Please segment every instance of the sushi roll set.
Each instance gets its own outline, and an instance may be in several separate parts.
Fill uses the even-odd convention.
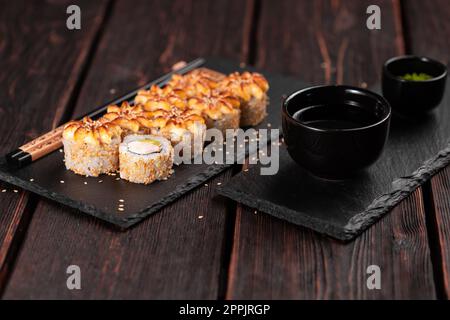
[[[122,179],[135,183],[149,184],[157,180],[165,180],[171,175],[174,159],[174,148],[188,150],[192,159],[202,155],[207,128],[216,128],[224,133],[228,129],[236,129],[240,127],[257,125],[265,118],[268,101],[267,94],[269,87],[267,80],[260,74],[245,72],[241,74],[236,72],[227,76],[211,70],[201,68],[184,75],[173,75],[169,82],[162,88],[156,86],[138,92],[132,104],[125,102],[120,105],[110,105],[103,116],[96,120],[86,118],[68,123],[63,129],[63,142],[66,168],[77,174],[89,176],[119,172]]]

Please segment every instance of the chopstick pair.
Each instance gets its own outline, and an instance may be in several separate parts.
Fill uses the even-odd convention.
[[[65,124],[62,125],[27,143],[15,150],[9,153],[5,156],[8,164],[16,168],[20,168],[54,151],[62,146],[62,134]],[[203,65],[206,61],[202,58],[198,58],[181,67],[166,74],[151,82],[128,93],[123,96],[113,100],[97,109],[75,119],[79,120],[85,117],[95,118],[106,112],[108,106],[113,105],[120,105],[123,101],[132,102],[138,91],[150,89],[152,85],[164,86],[174,74],[185,74]]]

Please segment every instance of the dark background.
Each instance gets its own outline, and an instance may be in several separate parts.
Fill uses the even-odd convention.
[[[62,206],[1,183],[0,204],[0,291],[3,298],[175,298],[208,299],[226,298],[295,299],[301,298],[322,299],[336,298],[367,299],[447,298],[450,293],[450,237],[449,169],[444,170],[403,202],[354,242],[344,244],[235,204],[216,195],[215,188],[242,168],[231,169],[167,207],[129,231],[120,233],[94,219]],[[450,3],[445,0],[424,0],[346,1],[341,0],[275,1],[242,0],[220,1],[138,1],[122,0],[100,1],[12,1],[0,0],[0,154],[5,153],[52,128],[168,71],[173,63],[206,55],[218,55],[268,70],[297,76],[312,84],[339,83],[370,87],[379,81],[382,62],[389,57],[406,53],[426,55],[449,63]],[[82,28],[78,32],[66,29],[66,7],[74,2],[82,8]],[[66,287],[66,268],[73,264],[79,265],[82,273],[82,290],[69,291]],[[366,268],[372,264],[380,265],[382,272],[382,290],[368,290]],[[381,30],[368,30],[366,9],[371,3],[381,6]]]

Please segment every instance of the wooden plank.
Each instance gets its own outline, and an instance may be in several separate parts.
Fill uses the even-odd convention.
[[[223,199],[215,199],[215,185],[230,178],[232,171],[228,171],[174,203],[130,230],[123,232],[118,232],[82,214],[46,201],[40,202],[33,217],[23,246],[5,293],[4,298],[170,298],[213,299],[221,295],[223,249],[229,216]],[[224,2],[210,1],[135,1],[131,6],[129,1],[121,0],[116,3],[110,20],[77,104],[76,113],[82,113],[118,94],[156,77],[173,63],[181,59],[187,60],[204,54],[223,55],[239,60],[247,48],[241,44],[248,42],[248,11],[241,1]],[[82,290],[69,291],[66,287],[66,268],[71,264],[79,265],[82,275]]]
[[[105,13],[107,2],[78,1],[77,4],[83,7],[82,16],[82,31],[69,31],[66,27],[66,8],[70,3],[50,3],[43,1],[8,1],[2,1],[0,13],[0,82],[2,89],[0,93],[0,154],[5,154],[25,142],[53,128],[60,122],[69,103],[83,68],[93,40],[99,29],[100,23]],[[29,193],[16,190],[8,185],[0,183],[0,275],[0,292],[2,291],[10,266],[14,258],[14,250],[19,244],[21,236],[21,229],[25,230],[30,212],[26,212],[27,202],[33,208]]]
[[[227,298],[237,299],[405,299],[436,298],[421,189],[418,190],[352,243],[343,243],[321,236],[313,232],[272,218],[244,207],[238,209],[228,283]],[[321,1],[287,1],[280,3],[262,1],[256,61],[258,66],[295,74],[313,83],[341,83],[370,86],[378,82],[383,61],[391,56],[403,53],[399,1]],[[366,27],[366,7],[371,4],[379,4],[382,12],[382,31],[369,31]],[[366,285],[368,276],[366,272],[369,265],[378,265],[381,270],[381,290],[369,290]]]
[[[421,1],[415,0],[404,2],[404,12],[408,43],[406,44],[410,54],[424,55],[441,61],[447,64],[450,62],[450,54],[448,49],[450,45],[450,26],[448,22],[450,14],[450,2],[443,0]],[[435,233],[435,241],[433,241],[435,256],[434,266],[439,285],[440,292],[443,298],[450,298],[450,206],[449,199],[450,189],[449,185],[450,177],[450,168],[447,168],[431,179],[431,194],[429,213],[430,223],[430,229]]]

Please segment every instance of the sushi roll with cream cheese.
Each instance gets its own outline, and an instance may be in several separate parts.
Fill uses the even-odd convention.
[[[94,121],[87,117],[82,120],[69,122],[64,128],[62,140],[64,148],[64,155],[66,168],[80,175],[97,177],[98,175],[117,171],[119,167],[119,158],[118,153],[122,130],[118,125],[103,121]]]
[[[120,173],[120,178],[134,183],[149,184],[157,180],[163,180],[169,177],[172,172],[174,153],[171,143],[166,139],[160,136],[148,135],[128,135],[120,145],[119,151]]]
[[[235,72],[226,77],[224,80],[219,83],[217,90],[222,91],[239,98],[241,103],[240,110],[241,110],[240,123],[240,127],[250,126],[254,126],[262,122],[267,113],[268,98],[267,93],[269,85],[264,76],[258,73],[245,72],[241,74]]]
[[[188,100],[188,104],[190,108],[199,112],[205,119],[207,128],[216,128],[220,130],[225,134],[227,129],[239,129],[240,113],[240,103],[239,99],[223,92],[212,91],[210,94],[201,94]]]

